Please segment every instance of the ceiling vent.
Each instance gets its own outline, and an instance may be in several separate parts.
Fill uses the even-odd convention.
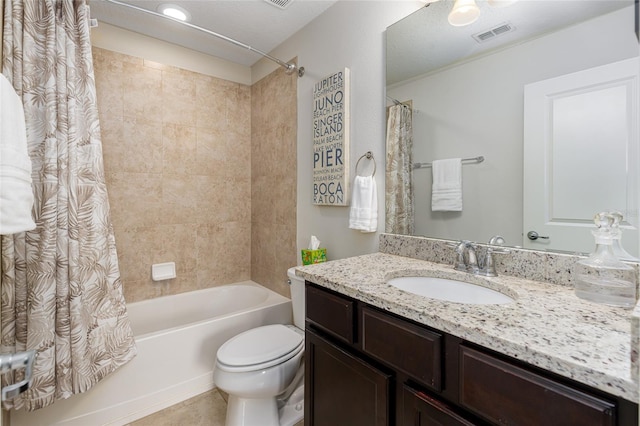
[[[515,31],[516,28],[510,23],[503,23],[489,30],[478,33],[472,36],[478,43],[482,43],[486,41],[490,40],[500,35]]]
[[[265,0],[265,2],[266,2],[281,9],[285,9],[294,1],[292,0]]]

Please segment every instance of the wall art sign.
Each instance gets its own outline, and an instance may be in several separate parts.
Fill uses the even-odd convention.
[[[349,206],[349,106],[349,69],[345,68],[315,83],[313,91],[313,205],[345,206]]]

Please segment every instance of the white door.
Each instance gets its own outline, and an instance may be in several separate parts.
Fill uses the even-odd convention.
[[[624,214],[622,246],[634,256],[639,256],[638,207],[638,168],[640,162],[638,144],[638,81],[639,65],[638,58],[634,58],[526,85],[524,91],[524,190],[523,247],[588,253],[594,249],[594,240],[590,231],[594,229],[593,216],[599,211],[616,210]],[[539,239],[531,239],[526,236],[533,231],[539,235]]]

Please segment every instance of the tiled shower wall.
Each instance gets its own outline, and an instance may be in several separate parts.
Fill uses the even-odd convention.
[[[254,280],[282,292],[281,284],[275,278],[273,261],[280,261],[275,244],[283,244],[295,259],[295,82],[289,83],[290,78],[268,77],[251,87],[93,47],[105,169],[120,266],[126,300],[130,302],[251,279],[253,269],[256,274]],[[175,260],[178,278],[161,282],[151,281],[151,264]],[[274,114],[259,127],[252,128],[252,117],[265,118],[251,111],[263,105],[272,111],[279,109],[273,103],[283,101],[287,114]],[[283,160],[274,168],[269,156],[267,146],[271,146]],[[291,88],[282,83],[292,85],[293,111],[287,99],[279,99],[280,93]],[[252,130],[260,132],[258,146],[252,142]],[[274,198],[279,195],[285,195],[284,207]],[[286,153],[280,144],[286,138]],[[252,237],[252,220],[257,231]],[[287,257],[286,266],[294,265]],[[254,155],[262,161],[251,161]],[[255,169],[252,182],[252,162]],[[277,89],[275,95],[267,92]]]
[[[251,272],[252,279],[288,297],[289,291],[286,281],[288,268],[296,265],[297,258],[296,249],[296,229],[297,129],[297,74],[288,75],[280,68],[254,84],[251,89],[251,161],[252,165],[251,188],[252,207],[251,212],[252,231]]]

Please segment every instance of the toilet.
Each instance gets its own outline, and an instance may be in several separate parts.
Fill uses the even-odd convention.
[[[304,280],[296,276],[294,267],[287,271],[289,279],[293,311],[294,325],[275,324],[258,327],[236,335],[224,343],[217,352],[213,376],[214,383],[221,390],[229,394],[226,418],[226,426],[292,426],[303,418],[304,366],[303,360],[304,346]]]

